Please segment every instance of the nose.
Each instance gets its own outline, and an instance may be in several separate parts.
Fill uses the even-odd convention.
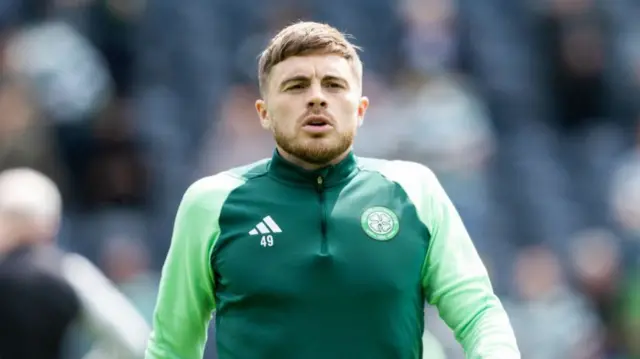
[[[321,89],[318,89],[314,87],[310,95],[310,97],[307,104],[308,108],[315,108],[313,107],[326,108],[327,106],[327,102],[325,97]]]

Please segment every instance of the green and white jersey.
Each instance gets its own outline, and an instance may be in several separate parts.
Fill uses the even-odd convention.
[[[188,189],[178,210],[171,247],[163,270],[153,329],[147,352],[147,359],[201,359],[211,314],[216,311],[217,348],[219,359],[420,359],[423,355],[424,307],[425,301],[437,307],[442,318],[452,329],[470,359],[516,359],[520,357],[509,321],[499,300],[493,292],[487,273],[458,214],[433,173],[417,163],[359,158],[351,154],[339,164],[315,171],[306,171],[284,160],[276,152],[272,158],[199,180]]]

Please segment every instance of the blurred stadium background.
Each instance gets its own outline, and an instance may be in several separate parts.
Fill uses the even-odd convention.
[[[153,310],[158,274],[169,244],[174,212],[186,187],[197,177],[271,155],[271,135],[261,130],[252,106],[257,95],[256,56],[274,31],[298,18],[327,22],[353,35],[364,49],[365,89],[373,104],[357,139],[357,154],[419,161],[434,169],[460,211],[511,316],[524,359],[640,359],[640,2],[634,0],[271,0],[0,0],[0,170],[27,165],[52,177],[63,191],[65,204],[60,246],[88,257],[125,293],[149,321]],[[451,359],[463,357],[449,330],[428,310],[428,327]],[[212,341],[206,358],[215,358]]]

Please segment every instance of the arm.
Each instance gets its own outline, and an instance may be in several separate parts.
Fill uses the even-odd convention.
[[[202,358],[207,337],[207,330],[212,313],[215,308],[214,295],[214,279],[210,261],[213,245],[219,234],[218,220],[220,201],[210,196],[215,191],[213,178],[207,178],[194,183],[186,192],[177,211],[171,244],[161,275],[158,297],[153,320],[153,330],[150,336],[146,354],[146,359],[198,359]]]
[[[429,248],[423,271],[423,286],[428,303],[437,307],[441,317],[454,333],[469,359],[519,359],[520,355],[509,319],[500,301],[493,291],[488,274],[472,242],[458,213],[433,173],[425,167],[427,182],[422,204],[425,223],[428,227],[431,235]]]

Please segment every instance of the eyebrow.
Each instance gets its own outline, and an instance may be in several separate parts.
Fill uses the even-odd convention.
[[[286,85],[292,82],[300,82],[309,81],[309,77],[307,76],[301,75],[297,75],[286,79],[282,81],[279,87],[282,88]]]
[[[326,81],[336,81],[341,82],[346,84],[348,81],[346,79],[339,76],[333,75],[327,75],[321,80]]]
[[[305,82],[310,80],[311,79],[307,76],[303,75],[297,75],[286,79],[282,81],[280,85],[280,89],[284,88],[287,84],[294,82]],[[345,84],[349,84],[347,80],[341,77],[334,75],[327,75],[322,78],[322,81],[338,81]]]

